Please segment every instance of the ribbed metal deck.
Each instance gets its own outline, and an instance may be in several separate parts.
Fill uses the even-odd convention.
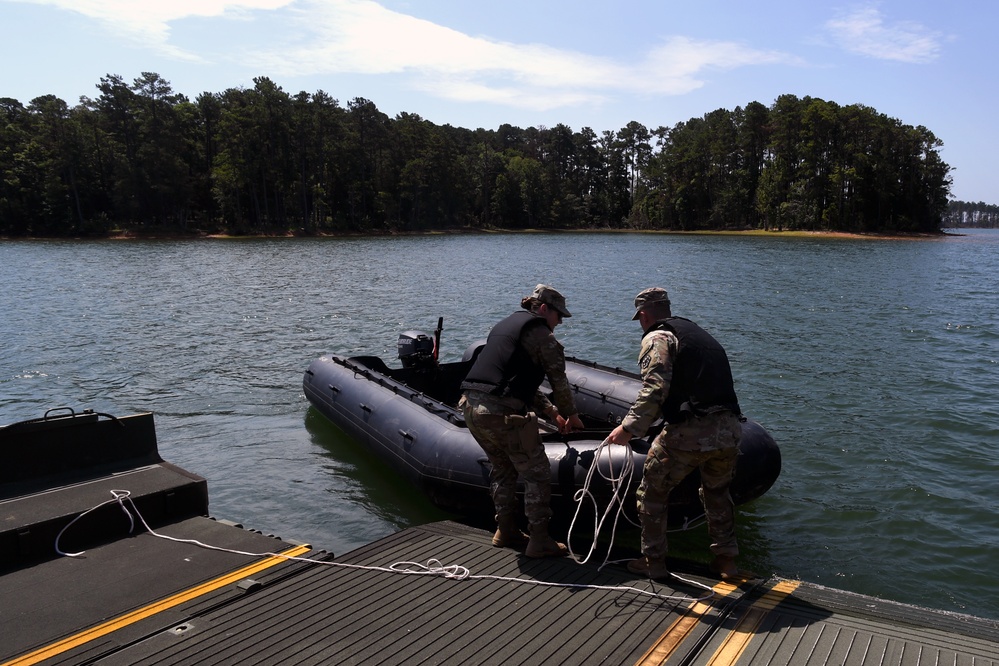
[[[654,589],[679,598],[666,601],[624,590],[527,584],[502,578],[575,585],[651,587],[619,567],[579,565],[569,559],[531,560],[509,550],[491,547],[487,533],[447,521],[408,529],[320,565],[216,553],[144,534],[94,549],[87,560],[57,560],[0,577],[0,663],[191,664],[903,664],[995,664],[999,659],[999,622],[927,610],[780,579],[751,581],[737,587],[696,572],[684,576],[714,587],[716,595],[705,602],[694,599],[705,591],[678,581]],[[252,547],[304,552],[290,544],[201,518],[179,523],[164,531]],[[468,568],[467,579],[380,571],[404,561],[425,564],[432,560]],[[43,621],[46,615],[76,618],[73,629]]]

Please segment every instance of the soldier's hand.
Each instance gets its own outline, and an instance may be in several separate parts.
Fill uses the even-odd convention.
[[[563,434],[575,431],[583,430],[585,427],[578,414],[573,414],[567,419],[563,419],[560,429]]]
[[[613,444],[624,445],[628,445],[632,437],[631,433],[624,429],[622,425],[618,425],[607,437],[607,441]]]

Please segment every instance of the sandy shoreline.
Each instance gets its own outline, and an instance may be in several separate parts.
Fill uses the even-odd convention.
[[[934,239],[962,234],[942,231],[938,234],[924,233],[891,234],[887,233],[861,233],[830,231],[709,230],[686,231],[666,230],[604,229],[475,229],[464,228],[449,230],[403,231],[373,233],[328,233],[239,236],[220,234],[210,234],[203,236],[209,238],[239,238],[262,237],[266,238],[295,237],[323,237],[336,238],[422,236],[510,234],[637,234],[695,236],[750,236],[800,238],[830,238],[880,240],[895,240]]]
[[[131,230],[99,237],[59,236],[33,236],[16,238],[20,240],[170,240],[280,238],[365,238],[419,236],[526,234],[639,234],[693,236],[752,236],[798,238],[830,238],[876,240],[931,240],[949,236],[958,236],[963,234],[953,232],[892,234],[888,233],[861,233],[834,231],[713,230],[678,231],[672,230],[610,229],[494,229],[460,228],[444,230],[322,233],[316,232],[302,232],[260,233],[243,235],[208,233],[198,231],[184,232]],[[15,240],[10,237],[0,235],[0,240]]]

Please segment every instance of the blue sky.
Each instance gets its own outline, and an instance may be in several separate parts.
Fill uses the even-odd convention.
[[[201,93],[253,86],[254,77],[267,76],[289,93],[324,91],[344,104],[358,96],[371,100],[387,115],[411,112],[437,124],[493,129],[506,122],[520,127],[566,125],[573,129],[618,130],[635,120],[652,129],[757,101],[769,106],[780,94],[819,97],[842,105],[860,103],[910,125],[924,125],[944,142],[943,159],[952,166],[954,198],[999,204],[999,85],[998,7],[989,2],[908,0],[810,2],[799,0],[603,0],[378,0],[0,0],[0,96],[27,102],[51,93],[74,105],[81,95],[96,97],[100,77],[118,73],[129,83],[143,72],[155,72],[192,100]]]

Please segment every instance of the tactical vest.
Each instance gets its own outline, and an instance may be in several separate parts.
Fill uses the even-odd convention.
[[[544,368],[535,364],[519,342],[522,335],[531,326],[548,326],[543,319],[526,311],[518,311],[497,323],[490,331],[486,342],[461,386],[462,390],[477,390],[503,397],[515,397],[527,404],[532,403],[536,392],[545,377]]]
[[[725,409],[740,416],[741,412],[734,388],[734,383],[729,362],[722,346],[709,334],[692,321],[678,317],[671,317],[657,321],[645,334],[658,330],[671,331],[678,339],[679,343],[677,356],[674,360],[672,375],[668,396],[663,405],[663,415],[668,423],[679,423],[693,416],[700,416]]]

